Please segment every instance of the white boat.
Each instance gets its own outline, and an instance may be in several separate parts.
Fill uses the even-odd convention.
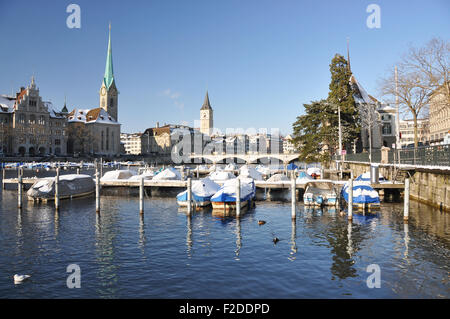
[[[247,178],[250,178],[256,180],[263,180],[262,174],[254,168],[246,165],[243,165],[240,169],[240,176]]]
[[[156,174],[153,178],[153,180],[161,181],[162,180],[182,180],[180,172],[174,168],[170,167],[169,167]]]
[[[338,204],[337,197],[337,193],[333,182],[329,181],[312,181],[314,182],[309,182],[305,185],[306,187],[303,198],[305,206],[334,206]]]
[[[60,199],[80,197],[83,196],[87,196],[95,192],[95,184],[91,176],[82,174],[70,174],[66,175],[60,175],[59,178],[58,190]],[[35,201],[43,201],[54,200],[55,196],[55,183],[56,177],[48,177],[40,179],[32,185],[30,189],[27,192],[28,199]]]
[[[236,198],[237,178],[229,180],[225,181],[223,185],[211,198],[211,202],[213,209],[226,210],[236,210]],[[256,194],[256,190],[254,180],[249,178],[243,178],[239,178],[240,182],[240,202],[241,208],[247,206],[254,198]]]
[[[202,179],[193,181],[192,184],[192,199],[194,202],[195,206],[200,207],[205,207],[211,204],[210,200],[213,195],[220,189],[220,186],[209,178],[207,177]],[[184,207],[188,206],[188,197],[187,190],[182,192],[177,195],[177,202],[179,206]]]
[[[138,175],[134,175],[129,178],[128,180],[133,181],[139,181],[143,178],[145,180],[150,180],[155,176],[155,172],[151,170],[147,170]]]
[[[217,182],[222,182],[227,180],[234,179],[236,178],[234,174],[230,172],[220,171],[214,171],[209,174],[209,178],[214,181]]]
[[[109,171],[104,174],[101,178],[100,180],[103,182],[103,181],[107,181],[124,180],[128,179],[137,174],[133,171],[129,170],[112,170],[114,171]]]

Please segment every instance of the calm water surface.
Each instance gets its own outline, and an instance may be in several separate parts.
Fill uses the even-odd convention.
[[[145,202],[145,214],[140,218],[138,198],[132,197],[102,196],[102,214],[95,214],[95,198],[60,201],[62,207],[57,214],[51,205],[26,203],[21,211],[16,208],[17,191],[5,190],[1,193],[0,210],[0,298],[415,298],[450,298],[450,240],[449,215],[412,202],[409,225],[403,225],[401,204],[386,204],[377,216],[356,216],[352,224],[333,210],[310,210],[298,205],[296,222],[291,221],[290,203],[274,202],[259,202],[238,221],[233,218],[221,218],[213,215],[211,211],[197,212],[190,217],[178,209],[175,198],[148,198]],[[68,289],[66,267],[73,262],[81,267],[81,289]],[[381,288],[369,289],[365,283],[369,274],[366,269],[369,264],[379,264],[381,271]],[[32,275],[31,280],[15,286],[12,277],[15,273]],[[258,226],[258,220],[266,220],[266,225]],[[275,245],[272,238],[277,237],[281,240]]]

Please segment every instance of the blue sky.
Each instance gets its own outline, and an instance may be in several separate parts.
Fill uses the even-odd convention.
[[[107,47],[108,23],[112,22],[112,45],[115,77],[119,92],[119,117],[123,132],[138,132],[159,123],[186,123],[194,126],[207,89],[214,112],[215,126],[224,131],[228,128],[279,128],[283,134],[290,134],[295,117],[303,113],[303,103],[327,97],[330,78],[329,64],[335,53],[346,54],[346,38],[350,37],[350,54],[352,71],[369,93],[378,96],[377,82],[407,49],[409,44],[421,46],[434,36],[449,40],[450,31],[450,0],[417,1],[377,1],[373,0],[317,1],[254,0],[130,1],[0,1],[0,93],[8,94],[29,83],[33,73],[44,100],[50,100],[58,107],[62,107],[66,94],[69,109],[98,107],[98,93],[104,73]],[[68,29],[66,8],[71,2],[81,6],[81,29]],[[381,29],[368,29],[366,7],[373,2],[381,7]]]

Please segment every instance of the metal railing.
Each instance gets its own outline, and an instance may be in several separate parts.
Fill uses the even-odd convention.
[[[420,165],[429,166],[450,166],[450,144],[429,146],[414,148],[406,148],[398,150],[388,150],[388,163],[398,163],[398,154],[400,154],[400,164]],[[369,162],[369,152],[364,152],[362,153],[348,154],[344,156],[346,161],[365,162]],[[381,150],[377,149],[378,150],[372,150],[372,163],[381,163]],[[339,159],[339,155],[332,159],[334,160]]]

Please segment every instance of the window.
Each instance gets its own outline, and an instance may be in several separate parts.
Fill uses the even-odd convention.
[[[34,114],[32,114],[31,116],[30,114],[29,124],[35,124],[36,122],[36,118]]]
[[[36,100],[32,99],[30,99],[29,102],[29,106],[35,107],[37,103],[36,104]]]
[[[57,145],[60,145],[61,144],[60,139],[55,139],[55,143],[53,144]]]
[[[20,114],[19,117],[19,123],[24,124],[25,124],[26,118],[25,114]]]
[[[45,118],[42,114],[39,118],[39,124],[41,125],[45,125]]]
[[[106,150],[109,150],[109,128],[107,128],[106,131]]]
[[[391,125],[389,124],[383,124],[383,126],[382,131],[383,135],[390,135],[392,132]]]

